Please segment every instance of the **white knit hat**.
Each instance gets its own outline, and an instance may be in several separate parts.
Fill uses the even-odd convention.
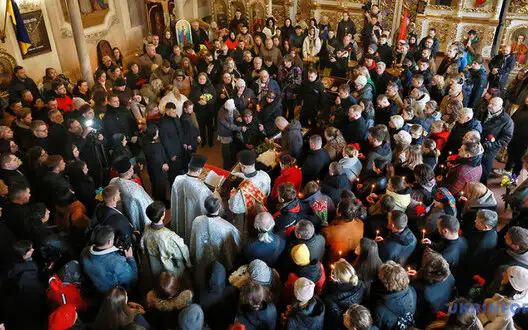
[[[410,145],[412,142],[412,138],[410,134],[408,132],[401,130],[394,136],[394,140],[395,140],[397,144]]]
[[[236,87],[246,87],[246,81],[245,83],[244,79],[238,79],[236,82]]]
[[[236,109],[236,107],[233,99],[229,99],[224,103],[224,107],[227,111],[228,110],[232,111]]]
[[[509,282],[514,289],[521,292],[525,291],[528,287],[528,270],[522,267],[518,266],[512,266],[507,269],[507,273],[509,281]]]
[[[315,286],[314,282],[304,277],[300,277],[302,278],[297,279],[294,285],[294,294],[296,299],[301,302],[307,302],[313,297],[314,293]]]
[[[356,78],[355,83],[359,85],[364,86],[367,84],[367,78],[365,76],[361,75],[360,75]]]

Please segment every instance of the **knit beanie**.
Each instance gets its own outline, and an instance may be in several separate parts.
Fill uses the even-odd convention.
[[[520,292],[522,292],[528,289],[528,270],[523,267],[517,266],[512,266],[507,269],[507,273],[509,281],[509,282],[514,289]]]
[[[307,302],[313,297],[314,293],[315,286],[314,282],[304,277],[300,277],[302,278],[297,279],[294,285],[294,294],[296,299],[301,302]]]
[[[293,247],[291,251],[291,256],[295,264],[299,266],[305,266],[309,264],[310,262],[310,253],[308,248],[306,244],[298,244]]]
[[[59,307],[49,316],[48,321],[48,330],[63,330],[70,329],[75,324],[77,317],[76,309],[74,305],[70,304],[66,304]]]
[[[356,78],[355,83],[357,83],[358,85],[365,86],[367,83],[367,78],[365,76],[361,75],[360,75]]]
[[[411,135],[407,132],[402,130],[403,131],[399,131],[394,137],[395,142],[398,144],[406,145],[410,145],[412,143],[412,139]]]
[[[236,107],[233,99],[228,99],[224,104],[224,108],[227,110],[232,111],[236,109]]]
[[[375,44],[373,43],[368,46],[370,48],[375,52],[378,50],[378,46]]]
[[[271,268],[263,261],[259,259],[254,259],[249,265],[249,271],[251,280],[252,280],[264,286],[268,286],[271,284],[273,277],[273,272]]]
[[[191,304],[180,312],[178,319],[179,319],[179,329],[184,330],[200,330],[203,328],[204,318],[204,314],[202,308],[197,304]]]

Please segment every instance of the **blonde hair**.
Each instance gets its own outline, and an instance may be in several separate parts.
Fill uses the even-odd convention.
[[[367,79],[371,77],[369,72],[367,68],[363,66],[362,66],[358,68],[358,72],[361,73],[359,74],[365,76]]]
[[[347,157],[352,158],[357,158],[359,154],[359,151],[355,148],[352,146],[347,145],[343,150],[343,153],[347,155]]]
[[[335,139],[340,134],[340,130],[334,127],[330,126],[331,127],[327,127],[324,132],[326,136]]]
[[[185,75],[189,77],[194,77],[195,73],[194,71],[194,67],[191,60],[187,57],[183,57],[181,61],[180,66]],[[189,64],[188,68],[185,68],[183,65],[184,62],[188,62]]]
[[[471,201],[481,197],[482,196],[487,192],[488,188],[483,184],[479,182],[469,182],[466,184],[467,196],[468,201]]]
[[[406,158],[406,166],[411,169],[414,170],[415,166],[420,165],[418,164],[423,164],[422,151],[422,149],[420,145],[412,145],[407,148],[406,153],[407,153]]]
[[[334,276],[339,282],[344,283],[349,283],[355,286],[358,284],[359,280],[355,270],[352,265],[348,263],[345,259],[341,258],[334,264],[334,268],[333,272]]]

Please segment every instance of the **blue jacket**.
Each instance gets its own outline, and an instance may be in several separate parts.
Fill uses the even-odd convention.
[[[382,294],[375,299],[374,300],[375,303],[373,313],[374,324],[381,329],[393,329],[399,318],[403,318],[407,315],[416,313],[416,308],[417,298],[415,290],[412,286],[410,286],[401,291]]]
[[[453,290],[455,287],[455,280],[452,274],[448,274],[450,275],[441,282],[431,284],[421,280],[413,282],[412,285],[415,289],[417,293],[419,314],[423,324],[428,324],[435,320],[437,311],[446,311],[450,300],[453,294]]]
[[[80,260],[85,274],[89,277],[98,291],[104,293],[119,285],[129,289],[136,283],[138,275],[137,265],[133,257],[126,258],[120,254],[115,246],[102,251],[94,251],[94,245],[86,248],[82,251]]]
[[[383,262],[390,260],[392,260],[404,266],[416,247],[417,239],[409,228],[405,228],[402,232],[393,232],[388,235],[383,241],[379,243],[379,255]]]

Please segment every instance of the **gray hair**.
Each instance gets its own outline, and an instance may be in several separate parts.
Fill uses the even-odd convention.
[[[482,209],[477,212],[477,217],[481,219],[482,219],[482,223],[493,228],[495,228],[498,224],[498,215],[496,211],[486,209]]]
[[[311,137],[310,135],[309,143],[313,145],[317,148],[321,148],[322,146],[322,137],[319,135],[312,135]]]
[[[254,221],[254,227],[258,234],[258,241],[266,243],[272,243],[273,239],[270,234],[274,227],[275,223],[273,216],[268,212],[262,212],[257,214]]]
[[[460,110],[459,109],[459,113],[462,113],[471,118],[473,118],[474,113],[472,108],[469,108],[465,107]]]

